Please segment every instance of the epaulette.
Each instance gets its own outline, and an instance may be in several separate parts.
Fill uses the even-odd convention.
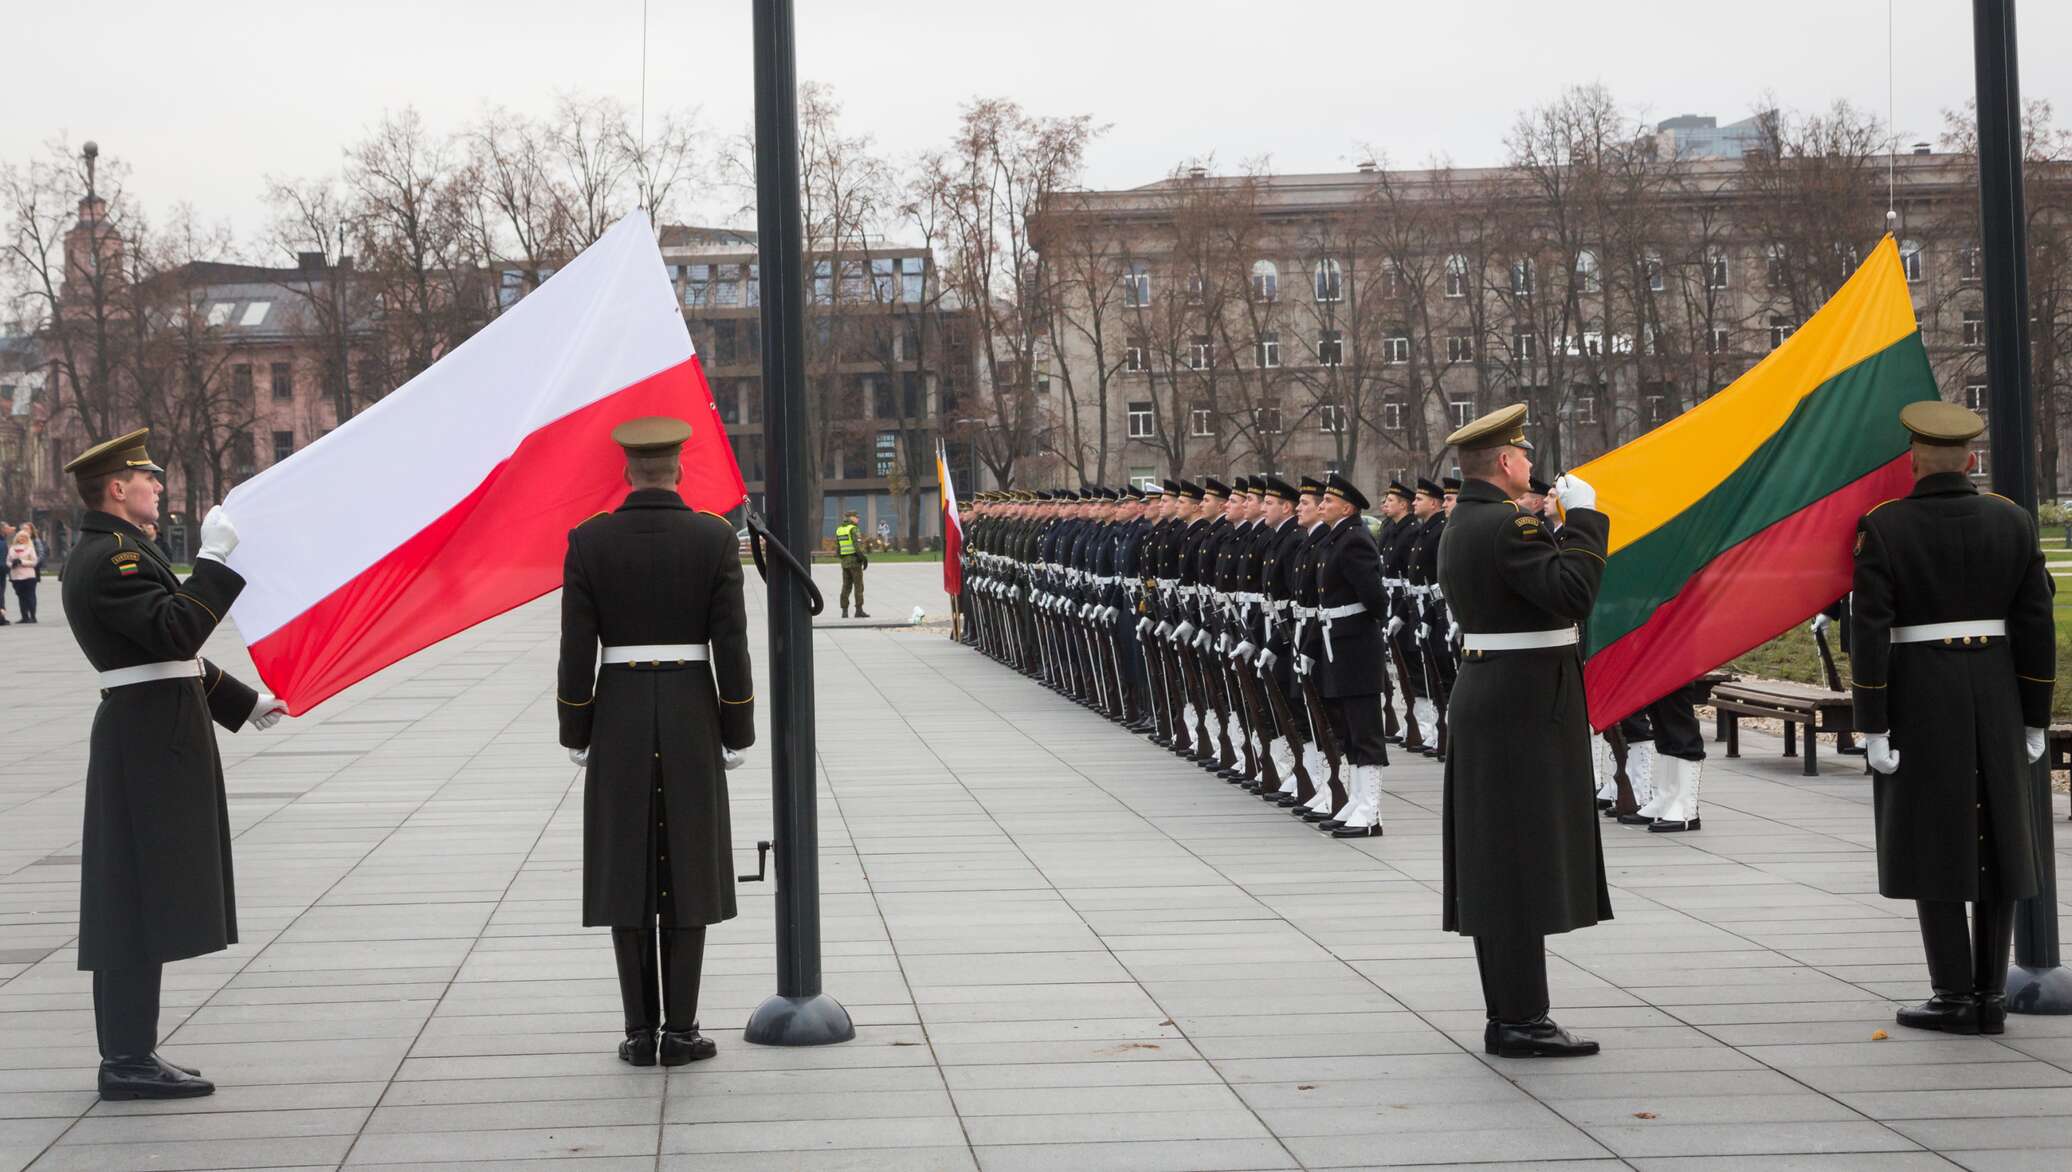
[[[1904,498],[1888,498],[1871,507],[1863,516],[1867,517],[1874,513],[1879,509],[1895,501]]]
[[[611,515],[613,511],[606,509],[594,513],[577,524],[577,528],[599,518]]]

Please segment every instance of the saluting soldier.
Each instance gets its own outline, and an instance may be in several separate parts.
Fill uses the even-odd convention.
[[[163,964],[222,950],[238,941],[227,797],[212,721],[228,730],[272,727],[286,709],[271,696],[246,686],[197,654],[246,583],[224,563],[238,542],[235,528],[219,506],[205,516],[194,570],[183,583],[143,527],[157,520],[163,470],[147,453],[148,428],[92,446],[65,465],[86,508],[79,541],[68,558],[62,594],[71,632],[98,675],[101,699],[90,734],[82,840],[78,969],[90,971],[99,1054],[98,1093],[109,1101],[207,1096],[215,1088],[195,1070],[166,1063],[155,1053]]]
[[[1596,812],[1577,625],[1592,609],[1605,563],[1610,520],[1594,509],[1594,489],[1570,476],[1555,486],[1566,517],[1558,532],[1514,503],[1529,486],[1531,447],[1522,429],[1527,407],[1518,403],[1475,420],[1449,436],[1466,479],[1439,554],[1440,578],[1464,637],[1464,657],[1451,698],[1452,745],[1446,759],[1442,821],[1444,927],[1474,938],[1487,1012],[1485,1051],[1509,1057],[1595,1054],[1598,1044],[1570,1035],[1550,1018],[1543,936],[1592,925],[1611,916]]]
[[[736,915],[731,829],[724,770],[754,739],[751,673],[738,546],[732,526],[715,514],[691,509],[680,496],[681,448],[692,428],[680,419],[652,417],[623,422],[610,434],[625,452],[629,493],[616,511],[591,518],[570,533],[564,569],[558,686],[559,740],[585,769],[583,924],[611,928],[625,1023],[619,1058],[635,1066],[678,1065],[714,1056],[716,1046],[699,1032],[697,1005],[706,928]]]
[[[1854,547],[1852,656],[1856,725],[1867,734],[1866,757],[1873,770],[1880,894],[1916,901],[1933,995],[1925,1004],[1897,1011],[1900,1025],[1961,1034],[2005,1032],[2005,991],[2014,901],[2038,895],[2040,879],[2030,792],[2033,764],[2044,754],[2054,681],[2055,643],[2052,590],[2034,516],[2004,498],[1977,492],[1968,475],[1977,465],[1968,443],[1986,426],[1978,414],[1940,400],[1908,404],[1899,421],[1912,434],[1911,463],[1917,483],[1909,496],[1878,505],[1859,520]],[[1974,905],[1969,938],[1963,904]]]

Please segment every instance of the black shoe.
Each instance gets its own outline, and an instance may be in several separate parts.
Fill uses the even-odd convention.
[[[1614,803],[1614,799],[1602,798],[1596,799],[1596,807],[1600,812],[1607,811],[1611,808]]]
[[[1622,825],[1634,825],[1649,826],[1656,820],[1652,817],[1637,812],[1633,813],[1615,815],[1615,820]]]
[[[1702,818],[1694,818],[1687,820],[1677,820],[1655,819],[1647,826],[1651,833],[1674,833],[1701,830],[1702,826]]]
[[[189,1076],[199,1077],[202,1072],[198,1069],[168,1062],[155,1052],[149,1057],[161,1065]]]
[[[150,1055],[133,1058],[120,1057],[102,1061],[98,1075],[99,1098],[108,1101],[122,1101],[144,1099],[177,1099],[207,1096],[214,1093],[214,1084],[159,1061]]]
[[[1514,1058],[1537,1057],[1577,1057],[1597,1054],[1600,1048],[1597,1042],[1575,1037],[1543,1014],[1527,1023],[1496,1023],[1496,1052],[1499,1056]]]
[[[1379,837],[1383,836],[1383,827],[1377,823],[1371,826],[1361,827],[1342,826],[1331,833],[1333,838],[1342,838]]]
[[[1344,823],[1336,817],[1331,817],[1317,823],[1317,828],[1323,832],[1334,832],[1342,827]]]
[[[1490,1055],[1497,1055],[1499,1051],[1499,1026],[1497,1021],[1493,1018],[1486,1022],[1484,1036],[1484,1044],[1485,1052]]]
[[[849,616],[848,610],[845,606],[841,611],[841,617],[847,619]]]
[[[656,1064],[658,1049],[657,1031],[650,1029],[628,1031],[626,1037],[618,1046],[618,1056],[620,1060],[636,1067],[651,1067]]]
[[[1282,808],[1289,808],[1294,807],[1300,804],[1297,796],[1292,794],[1280,794],[1275,796],[1276,804]]]
[[[1911,1028],[1963,1035],[1975,1035],[1981,1032],[1981,1015],[1977,1000],[1972,993],[1954,993],[1938,990],[1928,1001],[1919,1006],[1902,1008],[1896,1014],[1897,1024]]]
[[[866,618],[871,617],[859,607],[855,612],[854,618]]]
[[[666,1030],[662,1032],[660,1046],[660,1061],[663,1066],[678,1066],[715,1057],[717,1050],[713,1041],[702,1036],[695,1023],[688,1031]]]
[[[1978,1010],[1979,1033],[1987,1035],[2004,1035],[2007,1011],[2005,992],[1981,991],[1975,994]]]
[[[1304,807],[1296,815],[1309,823],[1318,824],[1331,819],[1331,814],[1327,812],[1320,812]]]

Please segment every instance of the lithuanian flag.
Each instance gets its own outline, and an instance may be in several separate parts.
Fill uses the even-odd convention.
[[[1889,235],[1829,302],[1776,350],[1724,390],[1668,423],[1574,471],[1598,490],[1598,507],[1611,518],[1611,546],[1599,596],[1585,630],[1585,677],[1591,723],[1599,730],[1812,615],[1850,589],[1854,524],[1871,506],[1910,491],[1909,438],[1897,417],[1906,403],[1938,397],[1895,242]]]

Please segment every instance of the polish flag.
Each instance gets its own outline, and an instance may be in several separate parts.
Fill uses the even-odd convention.
[[[665,414],[691,422],[681,492],[693,507],[725,513],[746,498],[743,484],[646,216],[636,213],[621,221],[540,287],[417,377],[300,452],[236,487],[223,502],[241,537],[228,563],[249,581],[231,612],[262,678],[294,715],[438,641],[559,588],[569,529],[619,504],[626,493],[623,456],[609,432],[628,418]]]
[[[955,597],[961,593],[961,552],[963,537],[955,493],[943,444],[938,441],[938,477],[944,546],[943,580],[946,593]]]

